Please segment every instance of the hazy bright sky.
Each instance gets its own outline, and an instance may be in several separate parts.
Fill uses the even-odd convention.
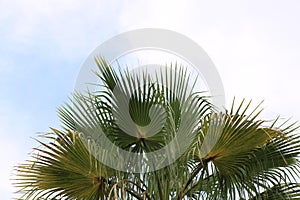
[[[31,149],[36,143],[30,138],[36,136],[38,132],[44,132],[49,131],[49,127],[59,127],[59,121],[56,115],[56,108],[65,102],[73,89],[76,78],[82,63],[92,50],[104,41],[119,33],[137,28],[160,28],[169,29],[184,34],[198,43],[208,54],[216,65],[222,79],[228,104],[232,101],[233,97],[251,99],[257,102],[264,100],[265,113],[261,116],[270,119],[280,114],[283,118],[293,117],[293,120],[300,120],[300,97],[299,90],[300,76],[300,2],[296,0],[267,0],[185,1],[130,1],[112,0],[108,1],[34,0],[19,1],[11,0],[0,0],[0,132],[1,136],[0,145],[1,151],[0,180],[0,199],[11,199],[13,189],[9,180],[13,172],[13,166],[26,160]]]

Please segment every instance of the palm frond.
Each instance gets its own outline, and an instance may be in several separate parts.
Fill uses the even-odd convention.
[[[139,72],[126,70],[123,72],[115,70],[102,59],[98,57],[96,60],[99,67],[99,73],[96,74],[103,83],[99,85],[105,87],[94,92],[88,92],[87,95],[80,95],[76,94],[70,102],[74,105],[67,104],[59,109],[59,115],[66,128],[79,131],[86,135],[83,127],[94,127],[101,126],[102,130],[111,141],[121,148],[135,152],[152,151],[162,148],[173,139],[180,125],[183,124],[181,120],[187,121],[187,117],[182,117],[184,113],[190,117],[189,113],[195,112],[194,118],[186,124],[193,122],[195,127],[199,116],[204,116],[210,112],[211,106],[204,96],[193,92],[193,88],[187,88],[190,84],[190,80],[189,76],[184,68],[175,66],[164,69],[159,69],[151,76],[145,71]]]
[[[52,142],[45,143],[38,139],[41,147],[35,149],[32,159],[26,163],[17,167],[17,174],[18,176],[16,186],[21,189],[18,191],[25,194],[22,199],[65,199],[103,199],[106,193],[113,171],[105,166],[93,157],[88,151],[82,142],[79,136],[76,132],[70,131],[66,133],[61,132],[53,128],[53,133],[42,136],[51,141]]]
[[[248,103],[243,110],[243,101],[238,107],[236,112],[232,110],[228,111],[224,114],[212,114],[209,120],[204,120],[198,145],[196,152],[198,163],[194,169],[195,173],[193,177],[197,180],[190,190],[195,192],[195,189],[199,191],[203,190],[206,195],[208,193],[207,199],[211,198],[226,199],[235,199],[238,197],[259,195],[261,189],[266,189],[275,185],[295,180],[299,171],[297,157],[300,151],[300,143],[299,136],[295,133],[293,128],[288,129],[284,128],[267,127],[263,126],[264,121],[256,120],[260,111],[255,112],[256,108],[248,115],[246,113],[250,105]]]

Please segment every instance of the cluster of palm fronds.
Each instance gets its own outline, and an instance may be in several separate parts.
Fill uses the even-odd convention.
[[[297,182],[299,170],[298,155],[300,151],[300,141],[295,124],[289,125],[283,124],[278,126],[277,119],[270,125],[258,118],[260,111],[257,107],[250,112],[250,103],[241,102],[238,106],[233,105],[231,109],[218,113],[204,93],[195,92],[189,75],[183,67],[172,66],[152,77],[145,71],[140,75],[126,71],[121,72],[114,69],[101,58],[96,58],[99,69],[97,75],[101,81],[97,90],[83,94],[75,94],[71,100],[71,104],[67,104],[59,109],[59,114],[65,130],[52,129],[52,133],[42,135],[46,141],[38,140],[40,146],[36,148],[31,159],[24,164],[17,167],[16,185],[19,189],[18,193],[23,194],[22,199],[138,199],[142,200],[193,199],[300,199],[300,186]],[[134,162],[132,157],[125,157],[115,146],[133,155],[144,155]],[[152,154],[166,146],[168,154]]]

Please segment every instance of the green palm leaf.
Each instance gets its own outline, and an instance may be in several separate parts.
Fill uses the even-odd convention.
[[[195,154],[199,163],[194,168],[194,185],[189,189],[192,191],[198,190],[200,195],[202,190],[208,199],[235,199],[239,197],[260,195],[260,190],[269,188],[280,183],[286,183],[290,181],[295,181],[299,172],[297,157],[300,150],[300,145],[299,136],[293,132],[295,129],[291,126],[287,128],[274,128],[274,124],[269,127],[263,126],[263,121],[257,119],[259,112],[255,113],[257,108],[246,116],[250,103],[242,110],[243,101],[235,113],[232,108],[232,110],[223,114],[212,114],[210,120],[204,120]]]
[[[23,197],[25,199],[49,199],[47,198],[56,199],[66,198],[69,199],[95,199],[104,198],[113,172],[112,170],[106,167],[99,162],[89,153],[76,132],[71,132],[63,133],[53,128],[53,133],[43,136],[51,141],[48,144],[38,140],[42,147],[35,148],[33,159],[22,165],[17,168],[18,176],[16,186],[21,188],[19,192],[25,193]]]

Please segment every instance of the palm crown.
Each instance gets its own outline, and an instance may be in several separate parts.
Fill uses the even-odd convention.
[[[300,188],[297,180],[299,171],[298,154],[300,150],[299,138],[295,124],[288,125],[286,121],[280,126],[277,119],[271,125],[258,118],[260,111],[259,106],[251,111],[250,104],[243,101],[239,105],[232,104],[232,108],[223,112],[218,112],[205,93],[197,92],[193,86],[196,80],[191,80],[186,68],[176,65],[157,72],[151,77],[147,71],[143,71],[139,74],[114,69],[103,58],[95,58],[99,70],[96,74],[101,81],[97,90],[83,94],[74,94],[69,103],[59,108],[58,113],[63,125],[63,130],[52,129],[51,133],[45,134],[38,141],[41,145],[36,148],[31,160],[17,167],[16,185],[25,199],[163,199],[300,199]]]

